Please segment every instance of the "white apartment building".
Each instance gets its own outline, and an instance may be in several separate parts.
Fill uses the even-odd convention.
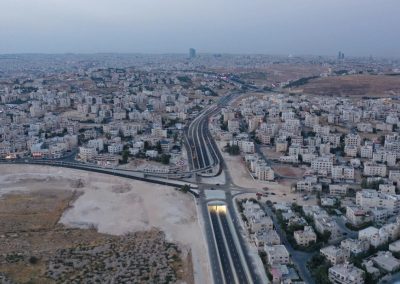
[[[252,232],[256,233],[260,231],[272,230],[273,228],[273,223],[271,217],[267,216],[259,215],[253,215],[248,218],[248,223]]]
[[[115,143],[108,146],[108,152],[111,154],[120,154],[118,153],[122,152],[123,148],[123,144],[119,143]]]
[[[315,133],[320,135],[323,136],[329,135],[330,131],[330,127],[328,126],[314,125],[313,130]]]
[[[350,167],[342,166],[332,166],[331,172],[333,180],[334,179],[340,179],[353,180],[354,178],[354,168]]]
[[[229,119],[228,122],[228,131],[232,133],[238,133],[239,131],[240,125],[239,120],[235,119]]]
[[[79,147],[79,156],[82,161],[86,162],[92,160],[97,155],[97,151],[96,148],[92,147]]]
[[[257,136],[261,143],[264,144],[268,145],[271,144],[271,135],[268,134],[263,132],[258,132]]]
[[[99,138],[100,139],[93,139],[88,141],[88,147],[92,148],[96,148],[99,151],[103,151],[104,149],[104,144],[103,139]]]
[[[360,154],[361,158],[366,158],[371,159],[373,156],[373,146],[371,145],[366,145],[362,146],[360,150]]]
[[[64,152],[67,150],[67,146],[66,143],[57,143],[49,145],[49,153],[52,158],[60,158],[62,157]]]
[[[239,147],[240,151],[244,152],[242,153],[250,154],[255,152],[255,147],[254,142],[245,140],[237,139],[233,139],[235,140],[231,140],[229,143],[231,146],[236,145]]]
[[[400,171],[392,170],[390,170],[389,173],[389,180],[392,181],[400,181]]]
[[[305,117],[305,121],[304,122],[306,127],[311,127],[309,128],[315,127],[313,126],[319,124],[319,117],[315,115],[312,115],[308,113]]]
[[[331,158],[329,157],[319,157],[311,162],[311,167],[314,171],[322,174],[326,173],[326,175],[330,174],[332,169],[333,163]]]
[[[282,112],[282,116],[281,117],[282,121],[285,121],[294,119],[295,115],[292,111],[285,111],[287,112]]]
[[[387,251],[379,251],[376,256],[375,256],[371,259],[376,266],[386,271],[387,272],[392,272],[397,271],[400,267],[400,260],[399,260],[393,256],[391,252]]]
[[[372,226],[371,226],[367,228],[359,231],[358,239],[361,240],[365,240],[369,242],[371,246],[377,247],[382,245],[388,242],[389,238],[389,236],[384,230],[378,229]]]
[[[304,163],[311,163],[311,161],[317,158],[316,154],[310,153],[306,154],[303,154],[302,157]]]
[[[330,148],[331,150],[330,143],[321,143],[319,146],[319,153],[321,156],[325,155],[330,154]]]
[[[322,185],[318,183],[318,180],[316,176],[308,176],[304,178],[306,179],[301,180],[296,183],[296,191],[303,192],[321,191],[322,189]]]
[[[360,132],[364,132],[371,133],[373,132],[373,128],[371,123],[358,123],[357,126],[357,130]]]
[[[299,162],[298,157],[298,155],[291,155],[287,156],[281,156],[279,157],[279,161],[283,163],[295,163],[295,164]]]
[[[332,217],[324,216],[318,216],[314,218],[315,225],[315,229],[321,234],[325,232],[325,231],[329,231],[331,234],[330,238],[331,240],[335,240],[339,238],[341,236],[341,232],[336,221],[331,218]]]
[[[345,145],[349,145],[357,147],[360,146],[361,142],[361,137],[357,134],[347,134],[345,138]]]
[[[373,154],[373,159],[372,157],[373,162],[384,163],[386,162],[388,166],[395,166],[396,164],[397,155],[394,153],[386,151],[378,151],[374,153]]]
[[[266,245],[271,246],[276,245],[280,245],[281,243],[280,237],[279,237],[278,233],[274,230],[268,230],[264,231],[260,231],[255,234],[254,237],[255,242],[258,248],[262,248]]]
[[[345,151],[346,156],[351,157],[356,157],[357,155],[358,150],[357,146],[351,145],[346,145],[344,149],[344,153]]]
[[[270,265],[279,264],[289,264],[290,262],[290,258],[289,253],[284,245],[277,245],[269,246],[267,245],[263,247],[267,255],[267,260]]]
[[[287,138],[280,137],[276,139],[275,144],[276,148],[276,152],[283,152],[287,151],[288,147],[288,143],[286,139]]]
[[[364,208],[368,208],[383,207],[387,209],[390,214],[396,214],[400,212],[400,196],[396,195],[381,193],[377,191],[369,189],[364,189],[357,192],[356,195],[356,204]]]
[[[396,189],[394,185],[392,184],[380,184],[379,187],[379,192],[389,194],[394,194],[392,195],[396,194]]]
[[[317,238],[316,234],[311,226],[304,226],[304,228],[303,230],[299,230],[294,232],[294,238],[295,240],[298,245],[306,247],[307,246],[311,243],[315,243],[317,239]]]
[[[370,209],[370,211],[373,217],[373,221],[377,223],[385,223],[390,214],[389,215],[389,211],[385,208],[381,207],[377,207]]]
[[[162,127],[160,126],[154,126],[156,127],[152,128],[151,132],[152,136],[159,138],[166,138],[167,136],[167,131],[166,129],[162,129]]]
[[[362,207],[358,206],[347,206],[346,209],[346,217],[351,224],[355,226],[358,226],[371,221],[373,220],[373,216],[368,210],[364,210]]]
[[[329,279],[331,283],[340,284],[363,284],[364,282],[364,272],[363,270],[356,267],[352,264],[344,263],[346,264],[339,264],[335,265],[328,270]]]
[[[352,255],[357,255],[364,252],[368,251],[368,250],[370,246],[369,242],[366,240],[361,240],[348,238],[342,241],[341,240],[340,247],[347,252]]]
[[[389,251],[398,253],[399,251],[400,253],[400,240],[398,240],[389,244]]]
[[[242,152],[247,153],[254,153],[255,151],[255,147],[254,142],[250,141],[241,141],[243,142],[238,144],[240,144],[239,148],[240,147]]]
[[[275,177],[274,176],[274,172],[272,168],[264,164],[259,164],[256,166],[256,170],[255,172],[257,179],[265,181],[273,181]]]
[[[378,176],[385,177],[387,173],[387,169],[386,165],[382,164],[378,164],[371,162],[365,162],[364,164],[364,168],[363,172],[364,176]]]
[[[343,263],[349,259],[350,255],[348,252],[349,251],[344,250],[341,248],[332,245],[320,249],[320,253],[333,265],[340,264],[338,263]]]
[[[389,240],[397,240],[399,236],[400,232],[400,226],[398,222],[394,222],[396,223],[390,223],[383,225],[380,229],[388,235]]]
[[[303,144],[303,137],[300,135],[296,135],[298,136],[292,136],[291,138],[291,142],[293,145],[297,145],[302,146]],[[307,149],[303,148],[300,153],[301,154],[306,153]]]

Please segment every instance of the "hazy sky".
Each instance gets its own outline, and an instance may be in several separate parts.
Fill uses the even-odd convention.
[[[174,53],[186,53],[189,47],[194,47],[200,52],[240,53],[336,55],[340,49],[347,55],[400,56],[400,0],[394,0],[0,0],[0,53],[19,53],[23,52],[54,53],[74,52],[76,53],[109,52]]]

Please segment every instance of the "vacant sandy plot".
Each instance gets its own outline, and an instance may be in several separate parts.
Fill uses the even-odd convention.
[[[374,75],[350,75],[348,76],[343,76],[319,78],[311,80],[306,84],[297,88],[303,90],[304,93],[316,95],[339,96],[375,96],[379,97],[393,95],[398,95],[400,92],[400,76]]]
[[[316,204],[315,200],[311,200],[305,201],[301,199],[302,194],[298,193],[294,193],[290,190],[295,180],[284,180],[277,182],[260,181],[253,179],[247,168],[243,159],[241,156],[232,156],[224,152],[222,152],[224,159],[232,179],[233,183],[237,186],[242,187],[248,189],[253,189],[258,190],[261,192],[269,192],[268,199],[274,202],[279,202],[286,201],[291,202],[296,201],[300,204]],[[246,197],[255,197],[254,194],[250,194]],[[223,143],[220,143],[220,148],[223,149]]]
[[[277,165],[273,165],[272,167],[276,174],[278,174],[285,177],[292,177],[300,179],[302,179],[306,171],[304,168],[296,167],[290,165],[284,164],[275,164]]]
[[[241,156],[232,156],[222,151],[223,146],[221,142],[220,145],[222,154],[227,166],[233,182],[237,186],[246,188],[251,189],[259,189],[261,190],[267,187],[272,190],[275,189],[283,191],[289,191],[290,187],[281,185],[275,182],[260,181],[253,179],[246,166],[245,162]]]
[[[278,152],[275,151],[275,147],[261,147],[261,150],[263,153],[268,159],[275,160],[279,159],[280,157],[284,155],[284,153]]]
[[[74,190],[82,193],[64,213],[60,219],[61,223],[70,227],[85,228],[95,227],[100,232],[115,235],[120,235],[130,232],[144,231],[156,227],[163,231],[169,241],[176,242],[185,250],[191,250],[192,254],[196,279],[200,282],[210,283],[208,262],[203,235],[198,222],[195,204],[191,195],[180,193],[169,187],[100,174],[68,169],[38,166],[0,165],[0,195],[12,192],[22,192],[40,190]]]

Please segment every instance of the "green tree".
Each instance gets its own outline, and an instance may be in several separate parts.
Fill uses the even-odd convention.
[[[129,150],[125,149],[127,150],[123,150],[122,155],[122,163],[125,164],[128,162],[129,154]]]
[[[188,184],[184,184],[186,185],[181,186],[180,190],[185,193],[186,193],[190,190],[190,186]]]
[[[331,236],[331,232],[327,230],[325,230],[321,235],[321,240],[325,243],[327,243],[329,240]]]
[[[150,149],[151,147],[149,142],[147,141],[145,141],[144,144],[144,150],[146,151]]]
[[[239,155],[240,153],[240,149],[238,145],[229,145],[228,149],[228,153],[231,155]]]
[[[159,154],[163,153],[162,152],[162,148],[161,143],[159,140],[156,145],[156,149]]]
[[[167,154],[162,154],[160,160],[162,164],[167,164],[165,165],[169,164],[170,160],[170,158],[171,156]]]

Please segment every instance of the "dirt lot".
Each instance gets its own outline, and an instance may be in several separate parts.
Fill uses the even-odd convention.
[[[4,281],[2,273],[18,283],[53,283],[57,278],[83,280],[87,277],[94,281],[100,274],[105,280],[113,276],[98,267],[112,267],[114,275],[130,275],[139,282],[143,282],[140,277],[150,277],[166,273],[163,277],[174,280],[180,279],[190,283],[194,282],[194,275],[201,275],[202,281],[209,281],[209,269],[201,231],[197,222],[196,209],[191,196],[182,194],[171,188],[160,186],[103,175],[73,170],[34,166],[13,166],[0,166],[0,282]],[[71,267],[79,270],[79,259],[90,264],[95,274],[70,273]],[[158,266],[153,270],[145,267],[153,267],[156,262]],[[154,279],[154,283],[164,282],[160,279]],[[140,261],[133,265],[132,258]],[[96,255],[96,262],[89,255]],[[127,248],[126,243],[131,243]]]
[[[270,64],[264,67],[254,68],[219,68],[215,70],[222,73],[231,72],[238,74],[241,79],[246,81],[250,81],[255,83],[259,85],[267,85],[269,86],[274,83],[280,82],[284,82],[288,80],[295,80],[304,77],[315,76],[328,71],[328,67],[311,64],[304,64],[278,63],[276,64]]]
[[[269,159],[274,160],[278,160],[280,157],[284,155],[284,153],[278,152],[275,151],[275,147],[262,147],[261,150],[265,156]]]
[[[298,90],[302,89],[304,93],[316,95],[337,96],[362,96],[381,97],[400,94],[400,76],[374,75],[351,75],[347,76],[343,76],[319,78],[311,80],[306,84],[298,88]]]
[[[287,177],[293,177],[297,178],[302,179],[306,170],[302,168],[298,167],[294,167],[290,165],[286,165],[282,164],[283,165],[276,165],[272,166],[272,167],[277,174]]]
[[[255,189],[269,194],[265,201],[268,199],[274,202],[291,202],[296,201],[301,205],[305,204],[312,205],[316,205],[316,200],[312,199],[305,201],[300,197],[304,194],[292,192],[291,188],[295,180],[281,180],[277,182],[260,181],[253,179],[251,175],[247,169],[242,157],[240,156],[231,156],[223,151],[222,153],[223,157],[235,185],[248,189]],[[249,194],[244,194],[247,198],[251,197],[255,197],[254,193]],[[222,150],[223,146],[222,141],[219,145]]]

